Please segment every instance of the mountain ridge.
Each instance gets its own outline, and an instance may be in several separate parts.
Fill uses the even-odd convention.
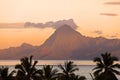
[[[101,37],[94,38],[88,37],[83,36],[82,34],[78,32],[68,25],[63,25],[54,32],[42,45],[38,46],[33,46],[26,43],[23,43],[21,46],[0,50],[0,59],[17,59],[21,58],[25,56],[34,55],[34,57],[35,59],[52,60],[50,59],[57,60],[75,59],[74,60],[82,59],[86,60],[87,59],[92,59],[97,56],[99,56],[102,52],[106,52],[106,51],[110,52],[114,55],[120,57],[119,52],[120,54],[120,40],[118,39],[108,39]]]

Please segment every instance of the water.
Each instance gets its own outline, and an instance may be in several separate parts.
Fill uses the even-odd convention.
[[[90,77],[90,73],[94,72],[91,70],[95,67],[95,63],[91,62],[93,61],[84,60],[86,61],[77,60],[73,60],[76,65],[78,65],[79,71],[76,71],[75,74],[77,74],[81,76],[85,76],[87,79],[88,80],[92,80],[91,75]],[[38,63],[37,68],[40,69],[43,67],[39,65],[45,65],[49,64],[50,65],[54,65],[54,68],[58,68],[57,69],[59,68],[55,65],[63,64],[65,60],[39,60]],[[1,60],[0,63],[1,66],[4,65],[9,67],[9,72],[12,72],[10,71],[15,70],[14,65],[18,64],[21,62],[18,60]],[[117,76],[119,80],[120,80],[120,76]]]

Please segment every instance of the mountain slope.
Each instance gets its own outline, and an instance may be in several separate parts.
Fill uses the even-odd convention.
[[[11,47],[7,49],[0,50],[0,59],[19,59],[23,57],[31,55],[30,53],[36,50],[38,48],[35,46],[33,46],[29,44],[25,43],[24,42],[21,46],[17,47]]]
[[[64,25],[60,27],[44,42],[44,44],[40,46],[33,46],[25,43],[18,47],[14,47],[6,49],[0,50],[0,59],[17,59],[21,58],[25,56],[34,55],[34,58],[39,59],[71,59],[92,59],[97,56],[98,56],[103,52],[107,52],[105,51],[111,52],[111,53],[119,58],[120,58],[120,40],[118,39],[108,39],[100,37],[95,38],[87,37],[86,37],[82,35],[78,32],[76,31],[71,27],[67,25]]]
[[[39,59],[93,59],[93,57],[100,55],[101,52],[106,52],[106,51],[114,53],[114,55],[119,55],[120,49],[120,40],[114,39],[106,39],[101,37],[95,38],[86,37],[82,35],[76,31],[71,28],[71,27],[67,25],[63,25],[63,26],[57,29],[54,33],[54,34],[49,37],[42,46],[32,53],[36,54],[34,55],[40,55],[35,57]]]
[[[78,48],[79,46],[80,48],[80,44],[77,44],[80,42],[79,37],[82,37],[80,33],[77,32],[67,25],[65,25],[61,27],[54,32],[54,34],[49,37],[45,42],[37,51],[33,52],[35,54],[39,55],[40,52],[41,54],[41,58],[44,59],[59,59],[57,58],[62,59],[66,59],[66,55],[67,56],[71,55],[69,53],[73,50]]]

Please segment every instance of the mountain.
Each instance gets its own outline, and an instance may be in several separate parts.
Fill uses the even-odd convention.
[[[118,39],[108,39],[101,37],[93,38],[84,36],[78,32],[68,25],[64,25],[55,30],[57,31],[55,31],[41,46],[33,46],[25,43],[18,47],[14,47],[6,49],[0,50],[0,59],[18,59],[24,56],[33,55],[35,59],[52,59],[56,60],[60,59],[92,59],[97,56],[98,56],[103,52],[107,52],[105,51],[111,52],[111,53],[119,58],[120,58],[120,54],[119,56],[120,50],[120,40]]]
[[[37,46],[33,46],[29,44],[25,43],[24,43],[18,47],[11,47],[7,49],[4,49],[0,50],[0,59],[4,59],[2,60],[7,59],[19,59],[23,57],[31,55],[30,53],[36,50],[37,48]]]
[[[40,55],[38,58],[38,56],[35,58],[42,59],[92,59],[97,56],[99,56],[102,52],[106,52],[106,51],[114,53],[114,55],[119,55],[120,49],[120,40],[114,39],[108,39],[100,37],[96,38],[94,38],[86,37],[82,35],[78,32],[74,30],[69,26],[67,25],[63,25],[63,26],[57,29],[54,33],[54,34],[49,37],[45,42],[37,51],[33,52],[34,54],[39,55]]]
[[[67,25],[65,25],[61,27],[56,30],[53,35],[50,36],[45,42],[37,51],[33,52],[35,54],[39,55],[40,52],[41,54],[40,53],[41,57],[38,58],[45,59],[59,59],[57,58],[61,59],[65,59],[67,58],[66,56],[70,55],[71,51],[72,51],[80,46],[79,42],[80,42],[79,38],[83,36],[82,35],[74,30],[70,27]]]

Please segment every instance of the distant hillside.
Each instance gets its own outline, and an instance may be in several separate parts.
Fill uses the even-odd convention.
[[[72,28],[68,25],[63,25],[54,32],[41,46],[33,46],[25,43],[20,46],[15,48],[16,47],[0,50],[0,59],[18,59],[24,56],[33,55],[37,59],[56,59],[54,60],[63,59],[92,59],[97,56],[98,56],[103,52],[107,52],[105,51],[111,52],[111,53],[119,58],[120,58],[120,40],[118,39],[108,39],[101,37],[96,38],[86,37],[81,34]]]
[[[18,47],[11,47],[7,49],[0,50],[0,59],[19,59],[23,57],[31,55],[30,53],[36,50],[37,48],[37,46],[34,46],[24,43],[20,46]]]

